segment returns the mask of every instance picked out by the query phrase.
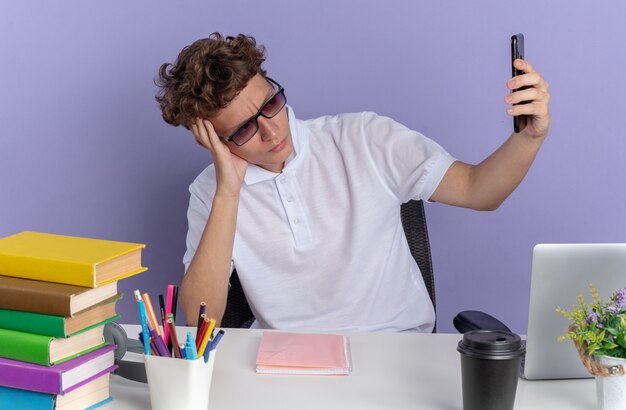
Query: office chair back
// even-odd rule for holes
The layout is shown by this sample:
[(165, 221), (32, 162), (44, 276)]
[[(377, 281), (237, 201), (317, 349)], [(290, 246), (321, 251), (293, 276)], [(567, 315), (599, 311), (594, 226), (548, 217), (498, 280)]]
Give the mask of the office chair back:
[[(423, 201), (413, 200), (401, 205), (401, 217), (408, 244), (411, 252), (419, 267), (432, 302), (435, 308), (435, 288), (430, 247)], [(226, 308), (222, 321), (221, 326), (238, 328), (243, 327), (250, 327), (254, 320), (254, 316), (250, 309), (236, 272), (235, 270), (231, 276)]]
[(221, 327), (232, 328), (249, 328), (255, 320), (254, 316), (250, 308), (236, 271), (235, 269), (230, 276), (230, 284), (225, 311), (221, 323)]
[(412, 200), (401, 205), (401, 218), (404, 230), (411, 253), (413, 257), (416, 261), (421, 273), (432, 303), (436, 311), (435, 285), (430, 246), (425, 211), (423, 201)]

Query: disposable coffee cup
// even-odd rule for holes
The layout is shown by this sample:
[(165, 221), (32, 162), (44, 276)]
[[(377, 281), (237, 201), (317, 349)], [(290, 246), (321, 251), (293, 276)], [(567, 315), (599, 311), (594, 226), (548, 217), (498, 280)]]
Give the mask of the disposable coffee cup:
[(463, 410), (512, 410), (514, 405), (521, 358), (525, 351), (519, 336), (513, 333), (504, 331), (475, 330), (465, 333), (457, 348), (461, 355)]
[(203, 356), (195, 360), (190, 360), (149, 355), (144, 356), (145, 367), (150, 394), (151, 408), (155, 410), (208, 410), (212, 376), (213, 372), (216, 351), (212, 350), (209, 355), (209, 359), (205, 364)]

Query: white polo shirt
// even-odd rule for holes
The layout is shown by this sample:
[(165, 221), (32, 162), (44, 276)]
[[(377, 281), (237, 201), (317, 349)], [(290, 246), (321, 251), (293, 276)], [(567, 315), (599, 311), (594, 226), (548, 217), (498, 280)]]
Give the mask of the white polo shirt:
[[(254, 165), (249, 165), (241, 192), (236, 232), (232, 259), (257, 322), (255, 327), (282, 329), (312, 329), (326, 331), (432, 331), (435, 318), (434, 310), (418, 267), (409, 250), (401, 222), (400, 205), (411, 199), (429, 199), (454, 159), (435, 142), (388, 118), (367, 112), (323, 117), (305, 121), (296, 119), (291, 108), (287, 107), (294, 148), (281, 173), (273, 173)], [(214, 165), (209, 165), (190, 186), (191, 197), (188, 213), (189, 226), (184, 264), (188, 267), (195, 253), (208, 217), (216, 187)]]

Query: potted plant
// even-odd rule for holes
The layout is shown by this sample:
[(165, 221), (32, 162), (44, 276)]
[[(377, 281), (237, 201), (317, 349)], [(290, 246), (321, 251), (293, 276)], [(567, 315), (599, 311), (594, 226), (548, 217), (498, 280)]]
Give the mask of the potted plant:
[(571, 339), (575, 344), (583, 363), (590, 373), (596, 377), (596, 384), (599, 408), (603, 410), (626, 409), (626, 287), (616, 291), (607, 302), (603, 302), (594, 286), (589, 284), (593, 300), (591, 304), (586, 304), (582, 295), (578, 295), (578, 305), (573, 305), (571, 311), (558, 307), (557, 311), (565, 316), (570, 322), (567, 334), (558, 338), (560, 341)]

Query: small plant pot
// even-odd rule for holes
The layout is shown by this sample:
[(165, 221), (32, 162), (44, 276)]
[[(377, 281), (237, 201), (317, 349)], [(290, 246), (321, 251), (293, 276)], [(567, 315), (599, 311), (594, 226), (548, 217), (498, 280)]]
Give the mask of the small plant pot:
[(626, 409), (626, 376), (622, 369), (626, 369), (626, 359), (617, 358), (608, 356), (596, 356), (596, 362), (607, 369), (609, 374), (606, 376), (600, 376), (596, 375), (595, 379), (596, 381), (597, 401), (599, 410), (622, 410)]

